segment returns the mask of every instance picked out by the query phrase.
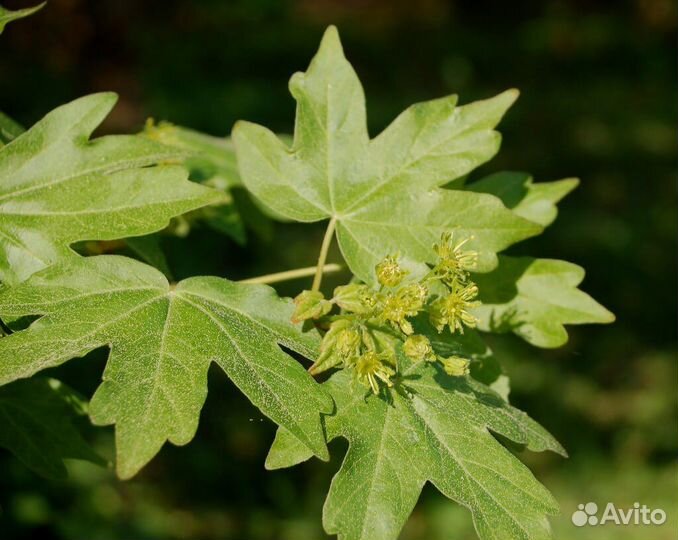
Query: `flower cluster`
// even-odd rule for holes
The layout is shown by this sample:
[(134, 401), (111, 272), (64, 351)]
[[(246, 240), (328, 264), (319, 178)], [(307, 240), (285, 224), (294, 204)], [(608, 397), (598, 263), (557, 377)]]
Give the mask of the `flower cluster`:
[[(436, 354), (429, 338), (423, 334), (416, 334), (413, 319), (423, 313), (439, 333), (448, 328), (451, 333), (463, 332), (465, 327), (475, 327), (477, 321), (470, 311), (480, 303), (476, 300), (478, 288), (471, 280), (469, 272), (475, 268), (478, 256), (475, 252), (462, 249), (469, 239), (454, 243), (452, 234), (446, 233), (434, 247), (437, 259), (423, 278), (408, 281), (408, 272), (399, 264), (397, 255), (389, 255), (375, 267), (376, 278), (380, 286), (378, 290), (359, 282), (335, 288), (332, 299), (326, 299), (320, 291), (303, 291), (295, 300), (296, 308), (293, 318), (295, 322), (314, 320), (319, 328), (325, 331), (318, 358), (309, 370), (313, 375), (338, 366), (352, 371), (356, 379), (377, 394), (382, 384), (391, 387), (398, 370), (397, 356), (399, 351), (412, 362), (439, 362), (450, 376), (463, 376), (468, 374), (469, 360), (460, 356), (442, 357)], [(334, 306), (339, 307), (340, 313), (330, 314)]]

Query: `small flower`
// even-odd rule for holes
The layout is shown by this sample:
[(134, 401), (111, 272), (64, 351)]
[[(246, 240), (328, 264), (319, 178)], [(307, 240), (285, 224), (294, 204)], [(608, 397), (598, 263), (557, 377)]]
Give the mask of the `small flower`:
[(454, 289), (446, 296), (435, 301), (431, 306), (429, 313), (430, 321), (436, 328), (441, 333), (445, 326), (449, 326), (450, 332), (458, 331), (463, 334), (463, 325), (473, 328), (477, 325), (477, 318), (468, 311), (481, 303), (475, 300), (478, 293), (478, 288), (473, 282), (466, 285), (455, 285)]
[(453, 240), (453, 234), (449, 232), (445, 232), (441, 237), (440, 243), (435, 245), (434, 249), (439, 259), (433, 271), (441, 279), (447, 283), (460, 282), (464, 282), (468, 277), (468, 271), (475, 269), (477, 265), (478, 254), (474, 251), (463, 251), (462, 248), (471, 238), (467, 238), (455, 244)]
[(354, 328), (349, 327), (341, 330), (337, 334), (335, 346), (337, 353), (343, 358), (345, 362), (359, 355), (360, 353), (362, 342), (361, 334)]
[(377, 353), (373, 351), (368, 351), (358, 358), (355, 364), (355, 370), (358, 381), (365, 385), (370, 387), (376, 395), (379, 391), (379, 380), (386, 384), (389, 388), (393, 384), (390, 378), (395, 374), (395, 370), (386, 362), (388, 355), (385, 353)]
[(295, 310), (292, 317), (292, 322), (297, 323), (310, 319), (316, 319), (328, 313), (332, 309), (332, 304), (324, 298), (323, 294), (319, 291), (312, 291), (304, 290), (294, 300), (295, 306)]
[(409, 358), (415, 362), (417, 362), (434, 358), (431, 344), (428, 338), (422, 335), (410, 335), (405, 341), (403, 345), (403, 351)]
[(367, 285), (361, 284), (348, 284), (350, 285), (335, 287), (333, 301), (342, 309), (349, 312), (361, 314), (367, 314), (373, 311), (376, 305), (376, 299), (374, 293)]
[[(350, 358), (351, 354), (360, 355), (360, 335), (354, 328), (354, 324), (351, 320), (344, 318), (338, 318), (332, 322), (321, 343), (319, 356), (309, 370), (310, 373), (314, 375), (332, 368), (342, 363), (346, 364), (350, 362)], [(354, 332), (358, 337), (358, 344), (352, 354), (352, 336), (344, 332)]]
[(406, 317), (414, 317), (423, 309), (428, 293), (427, 289), (423, 285), (414, 283), (399, 289), (396, 293), (387, 295), (383, 301), (379, 318), (383, 321), (387, 321), (398, 328), (407, 335), (413, 334), (413, 329), (411, 324)]
[(397, 294), (406, 310), (410, 313), (410, 317), (416, 315), (424, 306), (428, 294), (428, 290), (425, 286), (418, 283), (413, 283), (398, 290)]
[(464, 376), (469, 373), (469, 367), (470, 363), (469, 360), (458, 356), (453, 356), (448, 358), (441, 358), (440, 361), (443, 365), (445, 372), (449, 375), (457, 377)]
[(389, 287), (396, 287), (401, 283), (407, 273), (406, 271), (401, 268), (397, 261), (397, 256), (389, 255), (375, 267), (377, 278), (381, 285)]

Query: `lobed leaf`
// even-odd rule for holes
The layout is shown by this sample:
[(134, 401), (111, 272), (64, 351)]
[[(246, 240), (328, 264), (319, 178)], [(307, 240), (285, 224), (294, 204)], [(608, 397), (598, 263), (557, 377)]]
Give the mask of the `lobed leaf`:
[(176, 165), (157, 165), (177, 158), (177, 150), (138, 136), (106, 136), (90, 141), (89, 136), (111, 110), (117, 98), (111, 92), (87, 96), (55, 109), (30, 129), (0, 149), (0, 281), (13, 286), (33, 273), (70, 254), (69, 245), (79, 240), (107, 240), (146, 234), (163, 228), (172, 217), (202, 206), (219, 201), (223, 197), (218, 192), (188, 181), (184, 169)]
[(477, 274), (475, 278), (480, 292), (479, 297), (482, 303), (474, 312), (479, 318), (478, 329), (494, 332), (513, 332), (535, 346), (549, 348), (558, 347), (564, 344), (568, 337), (564, 324), (607, 323), (614, 321), (614, 315), (577, 287), (584, 279), (584, 269), (574, 264), (558, 260), (500, 256), (498, 268), (487, 274)]
[(551, 224), (557, 216), (557, 203), (579, 185), (579, 180), (575, 178), (570, 178), (557, 181), (534, 183), (532, 178), (528, 173), (512, 172), (500, 172), (486, 177), (467, 186), (467, 190), (480, 193), (489, 193), (501, 199), (505, 206), (510, 209), (517, 215), (545, 227)]
[[(336, 414), (323, 418), (328, 440), (338, 437), (349, 439), (349, 449), (340, 470), (333, 479), (323, 511), (323, 525), (329, 534), (337, 534), (340, 540), (387, 540), (396, 538), (414, 507), (425, 483), (430, 482), (446, 496), (470, 509), (479, 538), (550, 539), (550, 530), (546, 515), (558, 512), (557, 503), (521, 462), (495, 440), (491, 431), (536, 451), (551, 450), (565, 455), (564, 450), (547, 432), (523, 413), (513, 408), (487, 387), (469, 378), (448, 376), (429, 363), (421, 362), (410, 367), (403, 377), (401, 389), (390, 392), (388, 400), (384, 394), (366, 396), (356, 390), (346, 372), (336, 373), (324, 384), (336, 402)], [(289, 466), (309, 458), (309, 452), (284, 430), (280, 428), (267, 460), (268, 468)]]
[(430, 261), (434, 255), (431, 248), (443, 230), (455, 229), (464, 237), (472, 237), (467, 248), (479, 251), (479, 269), (487, 271), (496, 265), (496, 253), (516, 242), (538, 233), (541, 227), (512, 213), (494, 196), (464, 191), (439, 189), (451, 180), (467, 173), (493, 156), (499, 147), (500, 137), (494, 128), (518, 94), (513, 89), (494, 98), (459, 107), (454, 96), (415, 105), (405, 111), (375, 139), (370, 140), (367, 130), (364, 93), (358, 77), (344, 55), (336, 29), (331, 26), (325, 33), (319, 50), (306, 72), (294, 74), (290, 82), (290, 90), (298, 105), (293, 144), (291, 148), (267, 128), (246, 122), (238, 122), (233, 131), (242, 181), (253, 194), (276, 212), (293, 220), (311, 222), (330, 218), (336, 221), (339, 245), (350, 269), (361, 280), (372, 283), (374, 279), (373, 268), (385, 254), (396, 252), (413, 261)]
[(23, 283), (0, 294), (0, 316), (41, 316), (27, 329), (0, 339), (0, 385), (25, 377), (107, 345), (112, 349), (101, 385), (91, 400), (89, 411), (95, 425), (116, 424), (117, 468), (121, 478), (130, 478), (157, 453), (166, 440), (178, 445), (188, 444), (196, 432), (199, 414), (207, 394), (207, 370), (214, 361), (264, 414), (287, 429), (321, 458), (328, 459), (319, 413), (332, 411), (332, 400), (297, 361), (281, 350), (280, 346), (312, 358), (319, 342), (314, 334), (305, 333), (289, 322), (293, 309), (291, 302), (280, 300), (268, 286), (240, 284), (213, 277), (189, 278), (172, 287), (160, 272), (135, 260), (107, 255), (56, 263)]

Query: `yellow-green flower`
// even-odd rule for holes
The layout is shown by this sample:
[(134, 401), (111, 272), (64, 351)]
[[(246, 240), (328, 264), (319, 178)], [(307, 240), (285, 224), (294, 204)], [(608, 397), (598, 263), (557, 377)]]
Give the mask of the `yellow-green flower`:
[(381, 381), (390, 387), (394, 383), (389, 379), (395, 374), (395, 370), (387, 363), (388, 355), (385, 353), (377, 353), (373, 351), (368, 351), (359, 357), (355, 364), (355, 371), (357, 379), (360, 383), (370, 387), (376, 395), (379, 391), (379, 381)]
[(434, 358), (431, 344), (428, 338), (422, 335), (412, 335), (406, 339), (403, 345), (403, 350), (406, 356), (408, 356), (413, 361), (417, 362)]
[(467, 375), (469, 372), (469, 367), (470, 363), (469, 360), (458, 356), (454, 356), (447, 358), (441, 358), (440, 360), (446, 373), (449, 375), (458, 377)]
[(462, 282), (468, 278), (468, 271), (476, 269), (478, 254), (474, 251), (466, 251), (462, 250), (463, 246), (471, 239), (467, 238), (455, 244), (452, 233), (446, 232), (441, 237), (441, 242), (433, 247), (438, 257), (438, 261), (433, 271), (436, 275), (447, 283)]
[(473, 282), (466, 285), (456, 285), (448, 295), (437, 300), (432, 304), (429, 313), (430, 321), (440, 333), (447, 325), (452, 333), (458, 330), (463, 335), (464, 325), (474, 329), (477, 323), (476, 317), (471, 314), (469, 310), (477, 306), (481, 303), (475, 300), (478, 293), (478, 288)]
[(428, 293), (426, 287), (420, 284), (414, 283), (402, 288), (392, 294), (387, 295), (383, 300), (379, 317), (383, 321), (387, 321), (398, 328), (407, 335), (413, 334), (413, 329), (411, 324), (406, 317), (414, 317), (422, 310)]
[(335, 347), (337, 352), (346, 362), (360, 354), (362, 342), (361, 335), (355, 328), (349, 327), (339, 331), (336, 338)]
[(377, 278), (381, 285), (389, 287), (396, 287), (401, 283), (407, 273), (408, 272), (401, 268), (397, 261), (397, 256), (389, 255), (376, 265), (375, 269)]

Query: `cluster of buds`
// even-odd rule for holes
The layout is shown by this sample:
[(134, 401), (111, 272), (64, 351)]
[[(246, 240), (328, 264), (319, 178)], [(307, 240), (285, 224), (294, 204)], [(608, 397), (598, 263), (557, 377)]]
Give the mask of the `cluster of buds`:
[[(440, 243), (433, 247), (438, 259), (422, 279), (407, 281), (408, 272), (398, 263), (398, 256), (389, 255), (374, 268), (379, 286), (378, 291), (365, 284), (355, 283), (335, 288), (332, 299), (326, 299), (320, 291), (303, 291), (295, 300), (296, 308), (292, 319), (296, 322), (314, 320), (318, 328), (325, 331), (318, 358), (309, 371), (314, 375), (335, 367), (352, 370), (357, 381), (370, 388), (376, 395), (382, 385), (391, 386), (397, 373), (397, 351), (401, 351), (411, 362), (439, 362), (450, 376), (463, 376), (469, 373), (469, 360), (458, 356), (442, 357), (436, 354), (428, 336), (416, 333), (411, 319), (425, 313), (432, 325), (441, 333), (446, 327), (451, 331), (463, 333), (464, 327), (475, 327), (476, 319), (470, 311), (480, 303), (476, 301), (478, 290), (470, 278), (470, 272), (476, 265), (477, 253), (462, 249), (467, 240), (455, 243), (451, 234), (443, 234)], [(330, 314), (335, 305), (340, 309), (340, 314)]]

